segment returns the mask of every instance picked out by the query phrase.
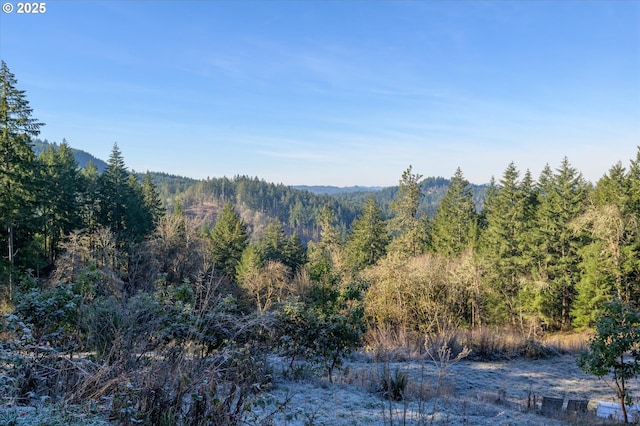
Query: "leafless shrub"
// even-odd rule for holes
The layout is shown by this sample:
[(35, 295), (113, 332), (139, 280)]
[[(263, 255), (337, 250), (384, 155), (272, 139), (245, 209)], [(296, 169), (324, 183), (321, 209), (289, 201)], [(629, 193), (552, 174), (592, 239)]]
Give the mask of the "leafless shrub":
[(449, 372), (449, 368), (453, 365), (468, 357), (472, 350), (465, 346), (460, 347), (457, 341), (457, 333), (452, 331), (440, 335), (435, 337), (428, 338), (425, 344), (425, 349), (429, 357), (436, 367), (437, 373), (437, 380), (435, 386), (436, 393), (440, 393), (445, 386), (445, 382), (448, 378)]
[(515, 358), (521, 355), (526, 339), (521, 333), (508, 329), (493, 329), (484, 327), (471, 330), (461, 331), (459, 335), (462, 342), (473, 351), (470, 355), (470, 359), (486, 361)]
[(423, 336), (416, 332), (410, 332), (403, 326), (394, 327), (386, 325), (369, 328), (363, 336), (364, 346), (373, 354), (375, 361), (403, 361), (420, 358), (424, 356), (423, 344), (424, 344)]

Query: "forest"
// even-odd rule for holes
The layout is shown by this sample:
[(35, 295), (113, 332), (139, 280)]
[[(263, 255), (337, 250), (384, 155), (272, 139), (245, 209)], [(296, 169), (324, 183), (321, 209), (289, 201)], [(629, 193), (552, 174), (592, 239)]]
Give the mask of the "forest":
[[(372, 192), (319, 195), (247, 176), (195, 180), (157, 172), (140, 174), (127, 168), (123, 153), (115, 144), (103, 172), (90, 160), (81, 168), (68, 143), (33, 145), (42, 126), (4, 61), (0, 69), (0, 210), (2, 259), (0, 265), (0, 393), (21, 403), (45, 395), (52, 400), (108, 402), (109, 417), (122, 424), (239, 424), (260, 387), (269, 386), (268, 354), (276, 353), (288, 360), (292, 375), (300, 360), (316, 364), (329, 378), (352, 350), (424, 345), (425, 340), (477, 330), (508, 330), (535, 342), (552, 333), (591, 330), (609, 300), (637, 303), (640, 296), (640, 153), (627, 164), (614, 164), (596, 183), (587, 182), (565, 157), (536, 177), (512, 163), (488, 185), (471, 185), (458, 168), (450, 178), (425, 178), (411, 167), (399, 172), (399, 186)], [(464, 342), (473, 351), (474, 341)]]

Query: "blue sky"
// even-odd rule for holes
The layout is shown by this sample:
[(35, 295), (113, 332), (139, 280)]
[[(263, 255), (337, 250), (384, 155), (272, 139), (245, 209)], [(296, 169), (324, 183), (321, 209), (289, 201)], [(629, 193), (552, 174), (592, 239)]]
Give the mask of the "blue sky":
[(18, 79), (19, 88), (26, 90), (35, 117), (46, 123), (40, 136), (54, 142), (66, 138), (70, 144), (106, 160), (116, 141), (130, 169), (160, 171), (197, 178), (245, 174), (284, 184), (369, 185), (395, 185), (408, 165), (421, 175), (451, 177), (458, 166), (472, 183), (487, 183), (491, 176), (499, 177), (512, 160), (521, 171), (530, 169), (535, 179), (546, 163), (557, 168), (564, 156), (593, 183), (618, 161), (628, 164), (640, 144), (640, 2), (636, 1), (322, 1), (78, 1), (49, 0), (42, 15), (0, 14), (0, 55)]

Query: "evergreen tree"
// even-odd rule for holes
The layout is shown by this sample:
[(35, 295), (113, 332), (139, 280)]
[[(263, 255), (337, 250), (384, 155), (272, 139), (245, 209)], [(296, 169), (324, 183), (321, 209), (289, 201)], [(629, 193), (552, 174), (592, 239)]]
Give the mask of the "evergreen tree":
[(631, 170), (628, 174), (623, 166), (619, 163), (612, 167), (607, 174), (598, 181), (593, 196), (594, 203), (573, 224), (575, 232), (584, 232), (589, 239), (588, 245), (580, 250), (582, 273), (581, 280), (577, 288), (576, 304), (573, 311), (575, 327), (581, 328), (593, 325), (593, 314), (602, 311), (605, 302), (614, 298), (620, 299), (626, 303), (637, 302), (640, 297), (640, 291), (637, 284), (640, 279), (640, 220), (634, 208), (636, 196), (631, 189), (638, 184), (634, 180), (635, 164), (632, 160)]
[(431, 225), (431, 237), (432, 247), (436, 252), (446, 255), (457, 255), (473, 244), (476, 236), (478, 220), (473, 199), (473, 190), (470, 184), (463, 176), (461, 169), (457, 168), (445, 195), (440, 204)]
[(263, 236), (256, 246), (259, 255), (263, 263), (269, 260), (275, 261), (284, 262), (286, 257), (286, 249), (288, 241), (281, 223), (280, 221), (274, 220), (266, 228)]
[(344, 246), (342, 237), (335, 225), (336, 216), (334, 210), (328, 205), (324, 205), (317, 217), (317, 223), (320, 228), (320, 241), (316, 243), (309, 243), (308, 252), (309, 250), (309, 260), (313, 267), (322, 269), (326, 272), (334, 269), (341, 270), (344, 265)]
[(287, 238), (283, 227), (280, 221), (274, 219), (267, 227), (263, 236), (254, 246), (257, 254), (261, 260), (262, 266), (269, 261), (276, 261), (281, 263), (287, 267), (291, 277), (306, 263), (306, 252), (298, 236), (294, 233), (291, 237)]
[(108, 167), (98, 180), (99, 185), (99, 219), (101, 225), (109, 227), (118, 240), (123, 240), (125, 231), (127, 227), (127, 208), (131, 198), (131, 187), (129, 183), (129, 173), (126, 169), (124, 159), (119, 149), (117, 144), (114, 144), (108, 163)]
[[(15, 241), (16, 228), (27, 226), (28, 221), (33, 220), (36, 197), (36, 191), (34, 178), (35, 164), (35, 156), (31, 147), (31, 138), (37, 136), (40, 128), (43, 124), (31, 117), (32, 111), (24, 91), (17, 88), (17, 81), (5, 62), (1, 60), (0, 68), (0, 223), (6, 234), (8, 261), (10, 268), (14, 267), (16, 250)], [(12, 299), (12, 285), (13, 275), (9, 273), (9, 295)]]
[(539, 280), (544, 284), (539, 295), (541, 299), (542, 315), (551, 326), (567, 330), (571, 322), (570, 310), (575, 296), (575, 287), (580, 278), (578, 251), (582, 245), (582, 240), (571, 230), (570, 223), (585, 211), (588, 185), (579, 172), (571, 166), (566, 156), (554, 175), (548, 166), (544, 169), (539, 180), (538, 205), (536, 218), (534, 251), (536, 255), (536, 272)]
[(84, 169), (81, 170), (79, 176), (81, 181), (80, 185), (81, 189), (79, 204), (78, 208), (80, 217), (84, 226), (90, 232), (95, 231), (100, 225), (100, 205), (99, 182), (100, 176), (97, 168), (93, 162), (89, 162)]
[(264, 263), (256, 243), (249, 243), (242, 253), (240, 260), (236, 266), (236, 281), (238, 282), (246, 288), (249, 280), (258, 275), (260, 269)]
[(223, 207), (222, 211), (209, 235), (212, 257), (216, 270), (223, 275), (231, 278), (235, 276), (236, 272), (236, 267), (240, 260), (243, 252), (248, 244), (248, 237), (246, 225), (230, 203), (226, 203)]
[(399, 183), (399, 190), (396, 198), (391, 204), (391, 208), (394, 214), (393, 218), (390, 220), (389, 225), (393, 238), (389, 250), (401, 253), (406, 256), (416, 256), (424, 252), (428, 243), (428, 225), (426, 216), (420, 216), (419, 211), (420, 202), (423, 195), (420, 188), (420, 181), (422, 175), (412, 173), (412, 165), (407, 170), (403, 172), (402, 177)]
[(152, 232), (155, 224), (154, 217), (148, 205), (147, 205), (143, 187), (139, 181), (134, 170), (129, 175), (127, 182), (128, 187), (126, 203), (126, 210), (125, 225), (127, 238), (131, 241), (141, 241), (144, 237)]
[(386, 228), (386, 224), (383, 219), (381, 210), (378, 206), (373, 196), (370, 196), (365, 203), (361, 216), (356, 219), (352, 225), (352, 231), (346, 245), (346, 249), (348, 261), (355, 269), (360, 270), (368, 266), (373, 265), (386, 254), (386, 248), (390, 239)]
[(530, 179), (519, 180), (519, 173), (514, 163), (510, 163), (497, 186), (489, 190), (485, 206), (486, 228), (481, 237), (480, 252), (485, 264), (486, 273), (485, 278), (491, 290), (492, 299), (488, 305), (493, 308), (494, 320), (500, 322), (509, 321), (513, 325), (523, 325), (518, 297), (523, 279), (529, 278), (532, 260), (528, 250), (531, 245), (528, 241), (532, 224), (532, 191)]
[(628, 173), (628, 183), (630, 196), (628, 202), (629, 209), (636, 217), (640, 218), (640, 146), (638, 146), (636, 157), (631, 163)]
[(320, 235), (320, 244), (323, 249), (329, 252), (334, 252), (337, 248), (342, 246), (342, 239), (340, 233), (335, 225), (336, 219), (335, 211), (328, 205), (324, 205), (319, 214), (317, 220), (319, 226), (321, 230)]
[(57, 148), (52, 145), (40, 155), (39, 160), (41, 164), (42, 190), (42, 208), (43, 212), (45, 244), (49, 262), (53, 262), (57, 255), (62, 237), (74, 230), (83, 227), (78, 207), (82, 190), (82, 182), (76, 161), (67, 142), (64, 140)]
[(153, 181), (150, 172), (147, 171), (142, 182), (142, 195), (146, 209), (148, 210), (151, 216), (153, 224), (157, 224), (160, 219), (164, 216), (165, 210), (159, 195), (157, 187)]
[(630, 202), (630, 185), (631, 181), (627, 177), (627, 172), (622, 163), (618, 162), (597, 182), (593, 197), (593, 201), (596, 206), (613, 205), (617, 206), (621, 211), (626, 209)]
[(290, 270), (293, 277), (307, 262), (307, 252), (298, 235), (294, 233), (288, 240), (285, 248), (284, 263)]
[(105, 171), (98, 179), (98, 220), (100, 225), (109, 227), (120, 244), (124, 246), (141, 241), (153, 231), (159, 218), (157, 208), (157, 195), (153, 196), (154, 188), (145, 188), (139, 181), (135, 172), (129, 172), (125, 165), (124, 159), (117, 145), (115, 143)]

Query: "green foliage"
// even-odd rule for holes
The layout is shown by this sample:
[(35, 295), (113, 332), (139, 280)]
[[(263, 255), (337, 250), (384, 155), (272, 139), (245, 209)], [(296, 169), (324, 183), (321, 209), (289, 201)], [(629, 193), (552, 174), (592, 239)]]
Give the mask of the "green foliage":
[(505, 171), (499, 185), (490, 188), (485, 205), (485, 213), (486, 226), (481, 233), (479, 254), (485, 266), (485, 279), (490, 290), (488, 305), (492, 311), (489, 315), (499, 323), (523, 324), (520, 317), (521, 308), (518, 304), (518, 297), (523, 281), (531, 279), (533, 246), (531, 230), (533, 230), (535, 206), (535, 195), (529, 173), (526, 173), (523, 179), (519, 180), (519, 172), (512, 162)]
[(593, 195), (594, 203), (571, 224), (574, 232), (585, 236), (587, 243), (580, 251), (581, 261), (581, 275), (573, 313), (576, 327), (592, 326), (593, 312), (600, 308), (603, 300), (613, 295), (625, 301), (633, 301), (637, 303), (640, 299), (637, 283), (640, 276), (640, 221), (634, 200), (639, 196), (633, 192), (631, 188), (638, 188), (635, 169), (637, 163), (633, 162), (629, 173), (619, 164), (611, 168), (608, 174), (599, 181)]
[(362, 283), (352, 283), (340, 286), (339, 279), (325, 263), (317, 266), (309, 273), (312, 280), (312, 286), (308, 295), (304, 300), (294, 299), (284, 302), (278, 312), (278, 329), (276, 344), (291, 359), (290, 366), (293, 366), (296, 357), (303, 357), (320, 362), (331, 380), (335, 368), (340, 366), (344, 357), (353, 351), (360, 343), (361, 337), (365, 329), (364, 318), (364, 311), (361, 301), (363, 289)]
[[(70, 148), (72, 154), (75, 161), (81, 169), (87, 168), (90, 164), (97, 169), (100, 174), (107, 168), (107, 164), (102, 160), (97, 158), (91, 154), (80, 149)], [(64, 139), (62, 143), (50, 142), (47, 139), (43, 140), (36, 138), (32, 140), (32, 147), (36, 156), (40, 156), (44, 152), (52, 148), (54, 151), (58, 149), (61, 144), (66, 143)]]
[(580, 234), (576, 234), (571, 227), (571, 223), (585, 211), (589, 188), (580, 173), (570, 165), (566, 156), (556, 173), (552, 173), (550, 168), (545, 168), (539, 180), (535, 224), (533, 231), (533, 251), (535, 259), (535, 274), (539, 283), (538, 290), (539, 306), (536, 310), (547, 326), (567, 330), (571, 324), (571, 307), (574, 303), (577, 284), (580, 280), (579, 251), (584, 245), (584, 239)]
[(390, 240), (382, 214), (374, 198), (370, 197), (366, 201), (362, 215), (355, 220), (352, 225), (352, 231), (348, 239), (346, 246), (346, 252), (349, 263), (357, 270), (373, 265), (386, 254), (386, 248)]
[(626, 303), (618, 298), (611, 302), (607, 303), (596, 324), (596, 332), (591, 341), (589, 351), (580, 356), (577, 363), (584, 372), (602, 378), (612, 375), (613, 383), (609, 384), (616, 393), (624, 415), (624, 421), (628, 422), (626, 406), (633, 404), (628, 382), (640, 374), (640, 311), (631, 303)]
[(606, 302), (610, 301), (613, 297), (615, 284), (613, 277), (602, 267), (605, 260), (603, 256), (604, 251), (601, 243), (593, 243), (582, 248), (579, 253), (583, 261), (579, 264), (582, 273), (579, 281), (576, 285), (576, 290), (577, 294), (572, 307), (573, 325), (576, 329), (581, 330), (593, 327)]
[(410, 165), (409, 168), (403, 172), (399, 185), (399, 189), (396, 198), (391, 204), (391, 209), (394, 214), (389, 223), (389, 227), (393, 237), (389, 250), (399, 252), (406, 256), (415, 256), (425, 252), (428, 242), (428, 228), (426, 215), (421, 215), (419, 209), (420, 201), (423, 196), (419, 183), (422, 175), (412, 173), (412, 168)]
[(211, 248), (211, 252), (215, 267), (221, 274), (230, 277), (235, 277), (236, 267), (240, 260), (243, 252), (248, 243), (247, 227), (235, 211), (230, 203), (226, 203), (209, 236), (209, 240)]
[(74, 291), (73, 284), (61, 284), (49, 289), (41, 289), (31, 284), (31, 288), (16, 298), (15, 313), (26, 322), (33, 325), (33, 336), (39, 343), (60, 347), (65, 350), (73, 349), (78, 345), (76, 333), (79, 327), (80, 311), (82, 296)]
[(38, 159), (40, 164), (40, 178), (42, 190), (42, 198), (41, 205), (45, 247), (49, 262), (53, 262), (59, 253), (62, 239), (72, 231), (82, 227), (82, 220), (78, 206), (81, 202), (81, 194), (83, 190), (81, 177), (78, 168), (78, 164), (75, 160), (68, 144), (64, 141), (59, 146), (49, 145), (47, 149), (41, 153)]
[(126, 169), (123, 156), (115, 143), (107, 167), (103, 174), (98, 177), (98, 188), (100, 195), (98, 199), (100, 225), (109, 227), (115, 235), (120, 244), (125, 243), (139, 242), (153, 231), (155, 225), (161, 214), (157, 197), (154, 193), (155, 189), (148, 180), (146, 187), (140, 184), (135, 174)]
[(397, 367), (392, 377), (388, 366), (385, 362), (383, 369), (382, 377), (380, 379), (381, 384), (380, 386), (385, 398), (396, 401), (400, 401), (405, 399), (407, 384), (408, 386), (408, 373), (402, 372)]
[(157, 186), (152, 179), (151, 174), (147, 171), (143, 179), (141, 190), (144, 203), (151, 217), (151, 224), (155, 226), (158, 222), (166, 213), (159, 195)]
[(477, 232), (478, 220), (473, 199), (473, 190), (470, 184), (462, 175), (462, 171), (458, 167), (439, 206), (431, 225), (432, 248), (438, 253), (446, 255), (457, 255), (472, 245), (475, 241)]
[(128, 181), (129, 174), (125, 166), (124, 159), (117, 145), (118, 144), (114, 144), (108, 163), (108, 169), (98, 178), (99, 190), (101, 195), (99, 208), (101, 225), (109, 227), (114, 234), (121, 240), (125, 239), (124, 234), (129, 224), (128, 217), (128, 207), (133, 196)]
[[(37, 136), (40, 128), (44, 124), (31, 117), (32, 111), (24, 91), (17, 88), (17, 81), (5, 62), (1, 60), (0, 65), (0, 226), (5, 234), (8, 255), (7, 258), (10, 269), (16, 265), (15, 257), (20, 247), (26, 245), (29, 240), (29, 228), (34, 219), (36, 211), (38, 192), (36, 185), (36, 176), (35, 157), (31, 147), (31, 138)], [(9, 270), (9, 298), (13, 297), (13, 271)]]
[(279, 221), (272, 221), (267, 227), (261, 239), (254, 245), (254, 247), (262, 265), (269, 261), (276, 261), (281, 263), (286, 266), (289, 270), (291, 278), (306, 262), (306, 252), (300, 241), (299, 237), (295, 234), (288, 238), (285, 233), (284, 229)]
[(166, 198), (179, 197), (187, 208), (209, 204), (233, 203), (238, 211), (253, 211), (256, 217), (266, 216), (269, 221), (277, 220), (282, 223), (287, 234), (296, 234), (305, 242), (319, 239), (318, 229), (316, 225), (316, 219), (324, 205), (329, 205), (336, 215), (338, 226), (344, 229), (352, 222), (359, 210), (358, 203), (339, 201), (328, 195), (319, 195), (280, 184), (267, 183), (263, 180), (246, 176), (211, 178), (199, 181), (185, 182), (175, 177), (161, 175), (156, 178), (160, 193)]

